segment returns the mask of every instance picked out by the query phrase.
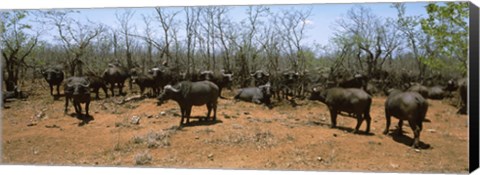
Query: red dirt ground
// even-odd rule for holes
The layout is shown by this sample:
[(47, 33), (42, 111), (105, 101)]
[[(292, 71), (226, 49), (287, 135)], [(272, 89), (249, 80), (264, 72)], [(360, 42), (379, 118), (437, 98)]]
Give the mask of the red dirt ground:
[[(45, 87), (33, 92), (27, 100), (15, 100), (6, 104), (7, 108), (2, 110), (2, 164), (66, 165), (87, 166), (134, 166), (184, 168), (260, 169), (277, 170), (351, 171), (396, 172), (461, 173), (468, 173), (468, 116), (456, 114), (457, 109), (451, 105), (451, 100), (429, 100), (430, 105), (427, 115), (430, 122), (424, 122), (424, 128), (419, 139), (432, 147), (425, 149), (414, 149), (410, 147), (413, 135), (406, 122), (404, 126), (404, 135), (382, 135), (385, 126), (384, 107), (385, 96), (374, 97), (371, 110), (373, 135), (355, 134), (351, 133), (357, 121), (351, 117), (339, 116), (337, 120), (339, 128), (330, 128), (330, 118), (326, 107), (323, 103), (297, 99), (298, 106), (293, 107), (286, 102), (278, 102), (272, 110), (260, 105), (232, 100), (234, 93), (228, 90), (223, 94), (230, 99), (220, 99), (217, 118), (218, 122), (214, 123), (191, 121), (195, 125), (179, 129), (179, 108), (173, 100), (157, 107), (155, 99), (145, 99), (118, 104), (114, 103), (133, 95), (92, 101), (90, 112), (94, 119), (85, 124), (72, 114), (74, 110), (70, 103), (68, 115), (63, 115), (64, 97), (54, 101)], [(206, 115), (206, 107), (193, 107), (192, 116), (202, 116)], [(130, 123), (133, 115), (141, 118), (138, 125)], [(396, 126), (398, 119), (392, 119), (392, 131)], [(360, 130), (365, 131), (366, 125), (364, 121)]]

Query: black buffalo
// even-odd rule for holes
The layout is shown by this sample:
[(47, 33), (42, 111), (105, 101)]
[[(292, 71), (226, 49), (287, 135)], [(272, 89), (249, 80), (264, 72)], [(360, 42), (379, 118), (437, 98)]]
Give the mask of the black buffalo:
[(269, 83), (270, 74), (262, 70), (258, 70), (254, 72), (255, 73), (250, 74), (253, 79), (253, 83), (255, 86), (256, 87), (266, 84), (268, 81)]
[(166, 85), (162, 94), (159, 95), (158, 99), (160, 104), (169, 99), (176, 101), (179, 104), (182, 118), (180, 122), (180, 126), (184, 125), (183, 124), (184, 118), (186, 118), (188, 124), (190, 118), (192, 106), (197, 106), (206, 105), (208, 110), (206, 118), (208, 121), (213, 108), (213, 121), (217, 120), (216, 119), (216, 113), (219, 89), (217, 85), (209, 81), (189, 82), (191, 81), (182, 81), (173, 86), (169, 85)]
[(53, 97), (53, 87), (56, 86), (57, 94), (58, 95), (60, 95), (59, 88), (59, 87), (64, 79), (64, 72), (58, 67), (50, 67), (48, 68), (41, 71), (41, 72), (43, 76), (48, 83), (50, 88), (50, 93)]
[(129, 76), (129, 73), (127, 69), (118, 64), (109, 64), (107, 69), (104, 72), (102, 78), (109, 84), (112, 95), (113, 96), (115, 96), (114, 89), (115, 86), (117, 86), (119, 90), (119, 94), (122, 95), (123, 93), (123, 89), (125, 81)]
[(423, 96), (424, 98), (428, 98), (428, 87), (422, 85), (417, 83), (413, 83), (413, 85), (406, 90), (409, 91), (416, 92)]
[(27, 95), (23, 93), (17, 85), (13, 85), (14, 88), (13, 91), (9, 91), (3, 92), (2, 97), (2, 101), (3, 101), (2, 105), (3, 107), (5, 103), (6, 103), (8, 99), (12, 99), (27, 98)]
[(278, 86), (278, 90), (282, 93), (282, 97), (287, 100), (289, 96), (292, 96), (292, 99), (298, 91), (298, 87), (299, 73), (294, 71), (286, 71), (284, 72), (283, 72), (280, 80)]
[(143, 95), (146, 88), (151, 88), (154, 96), (158, 96), (159, 94), (159, 86), (155, 79), (152, 75), (147, 75), (133, 71), (135, 72), (131, 72), (131, 80), (133, 84), (137, 84), (139, 86), (141, 95)]
[(225, 98), (221, 96), (222, 89), (225, 87), (230, 87), (233, 81), (233, 74), (231, 73), (227, 73), (223, 70), (219, 73), (215, 73), (212, 71), (210, 71), (206, 70), (208, 71), (203, 71), (200, 73), (200, 77), (199, 80), (202, 81), (206, 81), (204, 80), (210, 81), (217, 85), (219, 89), (219, 97), (221, 98)]
[(358, 133), (360, 127), (364, 119), (367, 123), (366, 133), (369, 133), (371, 120), (370, 113), (370, 109), (372, 101), (371, 96), (364, 91), (360, 89), (354, 88), (336, 88), (332, 88), (320, 91), (316, 88), (313, 89), (309, 100), (318, 100), (327, 105), (331, 115), (332, 128), (336, 127), (336, 122), (337, 114), (342, 111), (355, 114), (357, 119), (357, 124), (354, 132)]
[(271, 89), (270, 83), (268, 83), (264, 85), (260, 85), (259, 87), (252, 87), (240, 89), (236, 96), (235, 95), (234, 99), (237, 99), (258, 104), (262, 104), (263, 103), (268, 106), (270, 107), (271, 103), (272, 90)]
[(100, 77), (95, 75), (87, 75), (87, 79), (90, 83), (90, 88), (95, 94), (95, 98), (100, 100), (99, 93), (100, 88), (102, 89), (105, 94), (106, 98), (108, 98), (109, 97), (107, 88), (106, 81)]
[(71, 77), (66, 80), (66, 83), (64, 87), (65, 97), (65, 108), (64, 112), (67, 113), (68, 111), (68, 106), (69, 100), (72, 100), (77, 115), (81, 115), (81, 110), (82, 110), (80, 105), (81, 103), (85, 103), (86, 116), (89, 116), (89, 105), (91, 100), (90, 93), (90, 83), (86, 77)]
[(403, 120), (407, 120), (414, 134), (414, 141), (412, 145), (414, 147), (419, 147), (420, 141), (419, 139), (422, 128), (422, 123), (425, 119), (428, 108), (428, 104), (426, 100), (423, 96), (416, 92), (404, 92), (397, 90), (391, 90), (389, 95), (385, 103), (386, 128), (383, 133), (388, 135), (391, 119), (391, 115), (399, 119), (398, 128), (400, 135), (402, 131)]

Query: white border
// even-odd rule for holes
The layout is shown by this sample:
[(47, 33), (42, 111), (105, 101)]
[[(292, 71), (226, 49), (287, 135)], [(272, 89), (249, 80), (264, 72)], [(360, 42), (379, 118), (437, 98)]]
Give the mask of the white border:
[[(114, 7), (141, 7), (164, 6), (194, 6), (217, 5), (247, 5), (270, 4), (301, 4), (324, 3), (367, 3), (390, 2), (399, 2), (399, 0), (308, 0), (231, 0), (227, 1), (223, 0), (185, 0), (165, 1), (143, 0), (3, 0), (0, 4), (0, 10), (21, 9), (41, 9), (64, 8), (91, 8)], [(376, 174), (380, 175), (385, 174), (399, 174), (397, 173), (373, 173), (351, 172), (329, 172), (307, 171), (272, 171), (250, 170), (229, 170), (187, 169), (144, 168), (107, 167), (92, 167), (52, 166), (15, 165), (14, 165), (0, 165), (0, 171), (3, 174), (34, 174), (63, 175), (67, 173), (72, 175), (101, 174), (177, 174), (181, 175), (202, 174), (214, 175), (237, 174), (250, 174), (261, 175), (266, 174), (270, 175), (273, 174), (277, 175), (290, 174), (341, 174)], [(418, 0), (401, 0), (401, 2), (421, 2)], [(478, 0), (472, 0), (473, 3), (479, 5)], [(476, 170), (473, 174), (480, 174), (480, 170)], [(435, 0), (421, 0), (422, 2)]]

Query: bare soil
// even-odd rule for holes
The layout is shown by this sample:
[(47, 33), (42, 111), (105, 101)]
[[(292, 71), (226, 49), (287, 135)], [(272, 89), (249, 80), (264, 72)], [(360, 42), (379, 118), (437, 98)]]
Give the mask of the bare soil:
[[(229, 99), (220, 99), (216, 122), (200, 121), (192, 118), (190, 126), (179, 128), (180, 116), (178, 105), (172, 100), (158, 107), (154, 98), (129, 101), (120, 105), (121, 101), (136, 94), (104, 99), (103, 93), (99, 94), (103, 99), (92, 101), (90, 108), (91, 117), (76, 117), (70, 102), (68, 114), (64, 114), (64, 97), (54, 100), (43, 82), (36, 91), (31, 91), (28, 100), (14, 100), (6, 104), (6, 108), (2, 110), (2, 164), (64, 165), (87, 166), (135, 166), (181, 168), (261, 169), (266, 170), (358, 171), (395, 172), (464, 173), (468, 173), (468, 116), (456, 114), (457, 109), (453, 105), (452, 100), (429, 100), (430, 106), (427, 115), (429, 121), (425, 122), (420, 138), (426, 148), (422, 149), (411, 149), (413, 134), (406, 121), (403, 135), (394, 133), (398, 119), (392, 119), (391, 135), (382, 135), (385, 125), (384, 108), (385, 96), (374, 96), (371, 112), (372, 119), (371, 134), (356, 134), (352, 132), (356, 122), (354, 118), (346, 116), (338, 116), (337, 128), (330, 128), (330, 118), (326, 106), (319, 102), (296, 99), (297, 106), (293, 107), (286, 101), (277, 102), (273, 109), (247, 102), (237, 102), (232, 99), (235, 92), (227, 90), (222, 94)], [(192, 116), (205, 116), (207, 111), (205, 106), (193, 107)], [(138, 124), (131, 122), (134, 115), (140, 118)], [(366, 127), (365, 121), (359, 130), (364, 131)]]

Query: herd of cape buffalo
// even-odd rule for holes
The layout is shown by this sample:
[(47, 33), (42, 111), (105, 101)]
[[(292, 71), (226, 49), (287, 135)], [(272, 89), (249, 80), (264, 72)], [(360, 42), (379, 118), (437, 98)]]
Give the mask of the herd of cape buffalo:
[[(398, 127), (400, 131), (404, 120), (408, 122), (414, 134), (413, 147), (419, 147), (419, 139), (422, 128), (422, 123), (425, 119), (429, 105), (426, 99), (433, 99), (454, 98), (458, 99), (458, 113), (467, 114), (467, 78), (448, 79), (441, 76), (433, 76), (419, 80), (414, 76), (403, 74), (399, 76), (390, 75), (386, 71), (370, 76), (359, 73), (348, 73), (344, 71), (333, 71), (320, 73), (287, 71), (279, 72), (269, 72), (262, 70), (258, 70), (250, 74), (251, 85), (236, 90), (235, 100), (241, 100), (264, 105), (271, 109), (275, 106), (271, 99), (278, 101), (285, 100), (295, 106), (295, 99), (302, 99), (317, 100), (323, 103), (328, 107), (331, 118), (331, 127), (336, 127), (337, 114), (344, 112), (357, 118), (357, 123), (354, 132), (358, 134), (362, 121), (366, 121), (366, 133), (370, 133), (370, 109), (372, 102), (372, 97), (378, 95), (387, 95), (385, 106), (386, 127), (383, 133), (388, 134), (392, 116), (399, 119)], [(74, 76), (66, 78), (62, 68), (53, 66), (40, 70), (43, 76), (50, 86), (50, 94), (55, 97), (60, 95), (60, 87), (63, 82), (65, 101), (65, 114), (70, 100), (73, 104), (77, 115), (81, 115), (82, 111), (80, 104), (85, 104), (85, 115), (89, 116), (90, 93), (95, 93), (95, 98), (100, 99), (99, 90), (102, 89), (106, 98), (126, 94), (123, 89), (127, 80), (138, 86), (142, 97), (157, 97), (159, 106), (167, 100), (174, 100), (180, 105), (181, 117), (180, 126), (184, 125), (184, 120), (189, 123), (192, 106), (206, 105), (208, 110), (205, 120), (216, 120), (218, 98), (222, 98), (222, 89), (227, 88), (238, 87), (233, 73), (223, 70), (216, 72), (208, 70), (187, 73), (176, 71), (165, 64), (160, 64), (144, 73), (138, 69), (127, 69), (118, 62), (109, 64), (101, 76), (90, 74), (83, 76)], [(3, 102), (10, 98), (20, 98), (22, 93), (16, 85), (15, 91), (3, 92)], [(118, 88), (118, 94), (116, 94), (114, 88)], [(209, 117), (213, 111), (213, 118)]]

